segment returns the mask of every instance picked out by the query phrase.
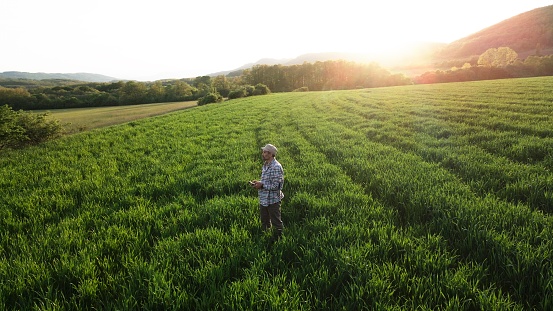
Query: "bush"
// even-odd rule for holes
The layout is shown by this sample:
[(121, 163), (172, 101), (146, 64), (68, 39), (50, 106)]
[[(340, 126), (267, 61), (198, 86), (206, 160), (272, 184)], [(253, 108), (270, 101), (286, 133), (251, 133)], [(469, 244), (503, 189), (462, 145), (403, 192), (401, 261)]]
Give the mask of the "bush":
[(242, 98), (247, 96), (247, 92), (245, 88), (241, 88), (241, 89), (231, 91), (228, 95), (228, 98), (231, 99)]
[(255, 87), (254, 94), (252, 95), (266, 95), (270, 93), (271, 92), (269, 88), (264, 84), (258, 83)]
[(217, 89), (217, 91), (224, 99), (224, 97), (228, 97), (231, 91), (229, 90), (231, 89)]
[(308, 87), (304, 86), (299, 88), (298, 88), (292, 91), (295, 92), (307, 92), (309, 91)]
[(220, 102), (223, 100), (222, 96), (218, 93), (208, 93), (208, 94), (202, 97), (198, 100), (198, 105), (200, 106), (205, 105), (211, 103), (215, 103)]
[(0, 108), (0, 149), (11, 148), (19, 148), (28, 145), (37, 144), (60, 135), (62, 131), (62, 127), (57, 120), (46, 120), (48, 113), (36, 114), (31, 112), (15, 111), (6, 104)]
[(254, 87), (250, 85), (246, 85), (245, 88), (246, 92), (246, 96), (253, 96), (255, 91), (255, 88)]
[(24, 140), (24, 129), (20, 126), (17, 123), (16, 113), (7, 105), (3, 105), (5, 106), (0, 106), (0, 149), (8, 147), (19, 141)]

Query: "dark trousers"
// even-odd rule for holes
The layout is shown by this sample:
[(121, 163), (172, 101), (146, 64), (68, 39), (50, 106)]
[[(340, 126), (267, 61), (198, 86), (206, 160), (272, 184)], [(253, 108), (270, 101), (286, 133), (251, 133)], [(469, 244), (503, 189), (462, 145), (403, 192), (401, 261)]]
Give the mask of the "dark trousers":
[(283, 223), (281, 219), (281, 201), (276, 203), (265, 206), (260, 205), (260, 218), (263, 230), (267, 230), (271, 228), (271, 225), (275, 227), (276, 231), (275, 234), (280, 235), (283, 229)]

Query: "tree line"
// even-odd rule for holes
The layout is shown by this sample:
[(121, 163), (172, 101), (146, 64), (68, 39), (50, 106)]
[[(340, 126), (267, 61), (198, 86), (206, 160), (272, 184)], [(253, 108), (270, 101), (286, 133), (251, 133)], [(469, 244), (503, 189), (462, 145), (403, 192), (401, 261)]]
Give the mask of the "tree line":
[(242, 74), (242, 78), (246, 83), (253, 84), (261, 83), (267, 86), (271, 91), (278, 92), (288, 92), (302, 89), (312, 91), (337, 90), (380, 87), (412, 84), (411, 80), (402, 74), (393, 74), (381, 67), (376, 63), (364, 64), (339, 60), (311, 63), (305, 63), (301, 65), (284, 66), (282, 65), (258, 65), (246, 70)]
[(224, 97), (234, 96), (234, 98), (267, 94), (271, 91), (258, 82), (253, 86), (242, 84), (240, 78), (229, 78), (222, 75), (216, 77), (202, 76), (191, 79), (169, 80), (160, 80), (153, 82), (123, 81), (104, 83), (93, 83), (71, 84), (67, 83), (63, 85), (45, 87), (41, 86), (27, 87), (0, 87), (0, 105), (7, 105), (14, 109), (35, 110), (111, 106), (198, 100), (199, 105), (219, 101)]
[(105, 83), (61, 84), (56, 86), (14, 87), (0, 87), (0, 105), (8, 105), (14, 109), (33, 110), (124, 105), (197, 100), (199, 105), (241, 97), (266, 94), (273, 92), (342, 90), (349, 89), (394, 86), (401, 85), (467, 81), (536, 76), (553, 75), (553, 55), (540, 56), (538, 50), (536, 55), (527, 57), (524, 61), (519, 60), (516, 51), (506, 47), (489, 50), (459, 67), (455, 66), (447, 70), (430, 71), (411, 79), (402, 74), (393, 74), (376, 63), (364, 64), (339, 60), (288, 66), (280, 65), (258, 65), (242, 71), (240, 75), (232, 76), (219, 75), (215, 77), (201, 76), (191, 79), (169, 80), (160, 80), (153, 82), (121, 81)]
[(553, 75), (553, 55), (541, 56), (539, 50), (536, 51), (536, 55), (529, 56), (524, 60), (520, 60), (517, 53), (513, 50), (507, 47), (489, 49), (478, 57), (470, 62), (463, 64), (460, 68), (455, 66), (448, 70), (439, 70), (427, 72), (413, 79), (413, 82), (417, 84), (423, 84), (473, 81), (512, 78), (518, 78), (542, 76), (549, 76)]
[(208, 92), (200, 88), (194, 87), (181, 80), (176, 80), (169, 83), (161, 81), (150, 83), (131, 81), (120, 81), (108, 83), (88, 83), (77, 85), (68, 85), (48, 87), (20, 88), (0, 88), (0, 104), (7, 104), (16, 109), (32, 110), (47, 109), (111, 106), (148, 103), (192, 100), (199, 97)]
[(271, 92), (285, 92), (297, 90), (308, 90), (313, 91), (378, 87), (408, 84), (412, 82), (403, 75), (394, 75), (376, 64), (361, 64), (339, 60), (290, 66), (276, 65), (272, 66), (260, 65), (244, 71), (240, 76), (230, 77), (223, 75), (214, 77), (202, 76), (192, 79), (170, 80), (161, 80), (153, 82), (121, 81), (106, 83), (87, 83), (71, 85), (69, 84), (49, 87), (41, 86), (31, 88), (19, 87), (11, 88), (0, 87), (0, 104), (6, 104), (15, 109), (34, 110), (87, 107), (109, 106), (195, 100), (200, 104), (221, 101), (222, 98), (235, 98), (267, 94)]

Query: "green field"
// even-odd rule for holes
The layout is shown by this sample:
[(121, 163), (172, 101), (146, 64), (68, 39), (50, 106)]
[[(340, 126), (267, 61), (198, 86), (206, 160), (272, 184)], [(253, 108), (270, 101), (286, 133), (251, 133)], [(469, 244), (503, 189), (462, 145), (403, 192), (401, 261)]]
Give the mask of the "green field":
[[(255, 310), (553, 310), (553, 172), (553, 77), (337, 91), (274, 94), (212, 104), (72, 135), (35, 147), (0, 154), (0, 309), (212, 310), (216, 309)], [(269, 235), (260, 231), (256, 195), (246, 181), (259, 177), (261, 168), (260, 147), (269, 142), (279, 147), (279, 159), (285, 170), (283, 213), (284, 237), (269, 248)]]
[(63, 125), (65, 133), (70, 134), (132, 121), (143, 118), (155, 116), (191, 107), (196, 106), (197, 101), (191, 101), (187, 102), (178, 102), (120, 106), (104, 107), (81, 108), (65, 109), (58, 109), (46, 111), (35, 111), (38, 113), (49, 113), (51, 117), (59, 121)]

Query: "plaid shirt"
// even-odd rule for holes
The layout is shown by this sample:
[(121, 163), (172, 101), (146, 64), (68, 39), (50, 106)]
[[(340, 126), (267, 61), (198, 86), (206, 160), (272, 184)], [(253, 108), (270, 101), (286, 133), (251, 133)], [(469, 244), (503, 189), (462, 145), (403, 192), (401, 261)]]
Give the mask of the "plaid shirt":
[(282, 200), (284, 196), (282, 189), (284, 181), (284, 176), (283, 169), (280, 163), (274, 158), (270, 163), (263, 165), (262, 169), (261, 180), (260, 180), (264, 187), (258, 190), (260, 205), (265, 206), (276, 203)]

